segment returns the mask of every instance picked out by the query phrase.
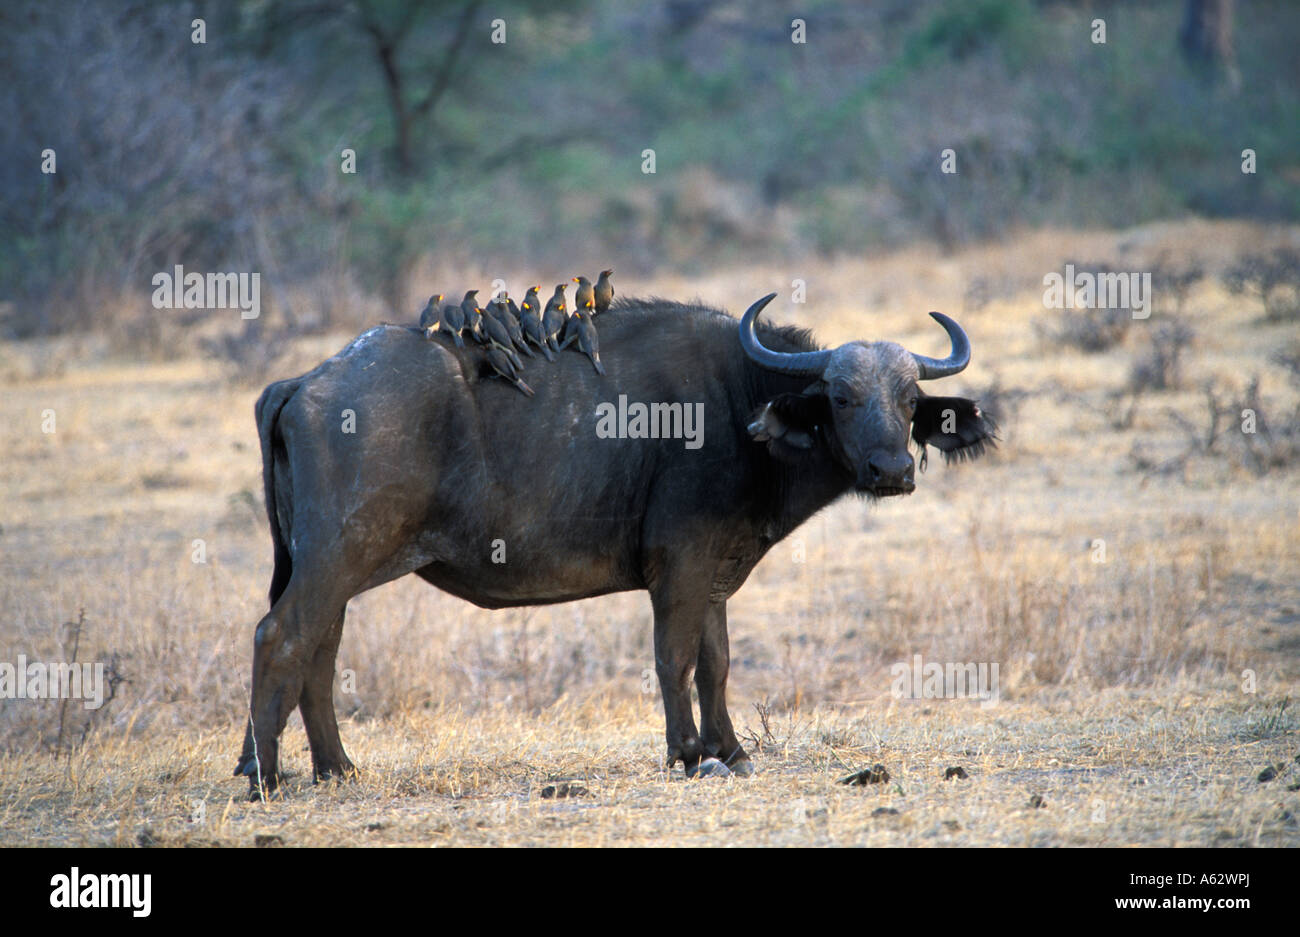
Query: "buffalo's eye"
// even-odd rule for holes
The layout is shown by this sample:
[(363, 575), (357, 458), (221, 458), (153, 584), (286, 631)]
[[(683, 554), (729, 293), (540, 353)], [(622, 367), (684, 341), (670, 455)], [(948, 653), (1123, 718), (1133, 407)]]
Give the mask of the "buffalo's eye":
[(920, 399), (916, 396), (914, 396), (909, 399), (908, 403), (909, 409), (914, 411), (917, 407)]
[(842, 409), (846, 408), (848, 405), (848, 400), (844, 397), (838, 396), (834, 398), (834, 402), (837, 408)]

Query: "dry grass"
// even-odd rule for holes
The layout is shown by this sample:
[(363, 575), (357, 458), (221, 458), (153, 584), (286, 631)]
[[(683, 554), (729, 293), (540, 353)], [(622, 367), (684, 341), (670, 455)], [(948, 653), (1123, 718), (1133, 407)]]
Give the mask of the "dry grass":
[[(251, 405), (260, 388), (230, 384), (220, 367), (192, 356), (150, 365), (103, 357), (93, 338), (0, 347), (0, 444), (6, 453), (0, 539), (0, 662), (65, 656), (68, 623), (85, 609), (80, 659), (117, 660), (129, 683), (95, 716), (71, 706), (60, 741), (58, 703), (0, 700), (0, 844), (248, 844), (272, 835), (287, 844), (970, 844), (1300, 844), (1296, 717), (1286, 698), (1300, 698), (1300, 507), (1294, 466), (1259, 475), (1214, 454), (1196, 455), (1168, 473), (1135, 469), (1135, 446), (1156, 463), (1187, 448), (1169, 408), (1200, 418), (1203, 379), (1241, 385), (1260, 372), (1262, 398), (1282, 414), (1294, 411), (1296, 390), (1269, 369), (1269, 355), (1293, 335), (1222, 289), (1215, 274), (1191, 290), (1183, 314), (1201, 339), (1183, 363), (1186, 389), (1148, 393), (1122, 430), (1105, 413), (1161, 311), (1101, 355), (1043, 347), (1041, 277), (1074, 256), (1109, 257), (1120, 269), (1140, 269), (1159, 255), (1190, 256), (1216, 273), (1239, 252), (1280, 243), (1295, 232), (1199, 223), (1126, 232), (1043, 233), (945, 258), (919, 248), (870, 263), (824, 263), (787, 271), (720, 271), (706, 279), (619, 283), (623, 291), (705, 299), (738, 312), (757, 295), (806, 279), (809, 304), (775, 310), (777, 317), (811, 326), (825, 343), (884, 335), (931, 354), (942, 352), (943, 336), (922, 313), (932, 308), (956, 311), (975, 341), (975, 365), (944, 391), (977, 393), (998, 381), (1021, 396), (1001, 449), (982, 463), (950, 468), (933, 458), (915, 496), (874, 506), (850, 500), (817, 517), (771, 553), (731, 604), (733, 718), (759, 745), (751, 781), (685, 783), (662, 772), (662, 714), (652, 681), (649, 600), (635, 593), (550, 608), (485, 613), (408, 578), (352, 601), (338, 666), (355, 676), (355, 693), (337, 692), (345, 745), (365, 774), (354, 785), (311, 787), (304, 735), (295, 715), (283, 746), (289, 797), (264, 805), (243, 803), (243, 782), (228, 777), (239, 746), (254, 623), (263, 611), (270, 567)], [(918, 654), (931, 661), (992, 661), (1000, 665), (1000, 703), (893, 700), (889, 666)], [(310, 365), (351, 337), (343, 334), (294, 342), (268, 378)], [(893, 776), (887, 786), (841, 787), (836, 778), (879, 761)], [(982, 307), (959, 312), (974, 277), (1002, 285)], [(541, 790), (555, 779), (580, 779), (587, 796), (548, 800)], [(56, 411), (57, 433), (40, 432), (44, 410)], [(430, 268), (412, 289), (448, 282)], [(971, 778), (944, 782), (943, 769), (958, 764)], [(1260, 770), (1285, 763), (1278, 778), (1259, 783)], [(204, 541), (206, 563), (192, 562), (195, 539)]]
[[(227, 774), (238, 735), (232, 730), (153, 735), (148, 742), (106, 739), (65, 759), (7, 759), (0, 763), (0, 845), (253, 845), (275, 836), (285, 845), (860, 845), (1283, 845), (1295, 843), (1295, 796), (1282, 791), (1299, 773), (1293, 768), (1265, 785), (1254, 780), (1261, 766), (1296, 748), (1275, 738), (1253, 739), (1241, 730), (1266, 714), (1264, 703), (1225, 703), (1221, 695), (1171, 684), (1157, 692), (1047, 693), (1034, 703), (1006, 703), (986, 712), (958, 705), (868, 704), (776, 716), (758, 775), (748, 782), (686, 783), (661, 771), (660, 716), (653, 701), (595, 695), (549, 707), (534, 721), (504, 703), (468, 713), (450, 707), (346, 726), (347, 743), (368, 770), (354, 783), (313, 787), (300, 775), (288, 782), (288, 797), (265, 804), (246, 803)], [(846, 787), (835, 783), (850, 767), (886, 763), (892, 780), (874, 787)], [(545, 797), (547, 784), (576, 777), (587, 793), (562, 799)], [(968, 779), (944, 781), (946, 768), (963, 766)], [(302, 748), (304, 735), (291, 729), (287, 749)]]

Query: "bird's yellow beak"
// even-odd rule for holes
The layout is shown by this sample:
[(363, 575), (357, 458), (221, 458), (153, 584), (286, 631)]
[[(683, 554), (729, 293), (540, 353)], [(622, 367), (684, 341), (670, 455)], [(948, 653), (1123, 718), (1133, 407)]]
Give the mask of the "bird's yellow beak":
[(579, 278), (578, 277), (574, 277), (573, 279), (572, 277), (572, 282), (579, 282)]

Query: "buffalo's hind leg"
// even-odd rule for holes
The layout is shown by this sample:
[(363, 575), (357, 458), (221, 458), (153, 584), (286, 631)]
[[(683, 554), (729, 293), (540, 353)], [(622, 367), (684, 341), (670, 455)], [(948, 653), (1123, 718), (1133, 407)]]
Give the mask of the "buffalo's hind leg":
[(711, 603), (705, 617), (695, 676), (700, 704), (701, 718), (700, 723), (702, 748), (705, 756), (717, 759), (738, 776), (749, 777), (754, 773), (753, 765), (736, 737), (726, 704), (725, 693), (729, 670), (729, 647), (725, 602)]
[[(332, 711), (332, 691), (328, 698), (320, 693), (321, 660), (328, 658), (331, 688), (333, 659), (342, 625), (344, 607), (351, 594), (333, 571), (310, 569), (304, 564), (296, 566), (285, 590), (270, 612), (259, 623), (255, 631), (250, 713), (244, 748), (234, 774), (249, 776), (252, 797), (275, 791), (280, 781), (278, 766), (278, 740), (294, 707), (298, 706), (309, 686), (308, 677), (314, 673), (308, 706), (311, 716), (304, 716), (312, 742), (315, 762), (317, 739), (323, 744), (322, 753), (343, 753)], [(328, 723), (322, 711), (328, 706)], [(318, 658), (319, 649), (326, 652)]]
[(341, 638), (346, 610), (339, 614), (322, 639), (308, 666), (299, 704), (312, 756), (314, 781), (350, 778), (356, 774), (356, 770), (344, 750), (339, 733), (333, 698), (333, 689), (337, 652)]

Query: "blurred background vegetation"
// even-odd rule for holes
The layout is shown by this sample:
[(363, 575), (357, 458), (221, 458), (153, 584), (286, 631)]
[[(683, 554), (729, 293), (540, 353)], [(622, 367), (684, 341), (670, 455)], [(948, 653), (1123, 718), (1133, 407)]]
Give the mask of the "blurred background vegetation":
[[(350, 296), (372, 296), (392, 310), (411, 303), (410, 272), (422, 262), (598, 268), (612, 263), (628, 276), (670, 265), (686, 271), (810, 255), (862, 254), (924, 239), (951, 248), (1037, 226), (1112, 227), (1193, 215), (1295, 221), (1300, 212), (1300, 7), (1293, 0), (1108, 2), (1076, 0), (811, 0), (793, 14), (786, 3), (686, 0), (529, 2), (330, 0), (81, 3), (9, 0), (0, 13), (0, 337), (24, 337), (114, 323), (107, 298), (148, 295), (151, 275), (179, 263), (192, 270), (256, 270), (263, 276), (263, 300), (298, 328), (327, 327)], [(957, 175), (938, 172), (941, 149), (957, 152)], [(43, 149), (57, 152), (57, 174), (39, 173)], [(1241, 150), (1258, 153), (1259, 172), (1241, 173)], [(806, 20), (806, 44), (791, 42), (791, 19)], [(343, 149), (356, 150), (356, 174), (340, 172)], [(1089, 39), (1095, 17), (1106, 20), (1106, 44)], [(190, 41), (195, 16), (206, 21), (206, 43)], [(655, 150), (656, 174), (642, 173), (645, 149)], [(496, 19), (505, 20), (506, 43), (491, 42)]]

